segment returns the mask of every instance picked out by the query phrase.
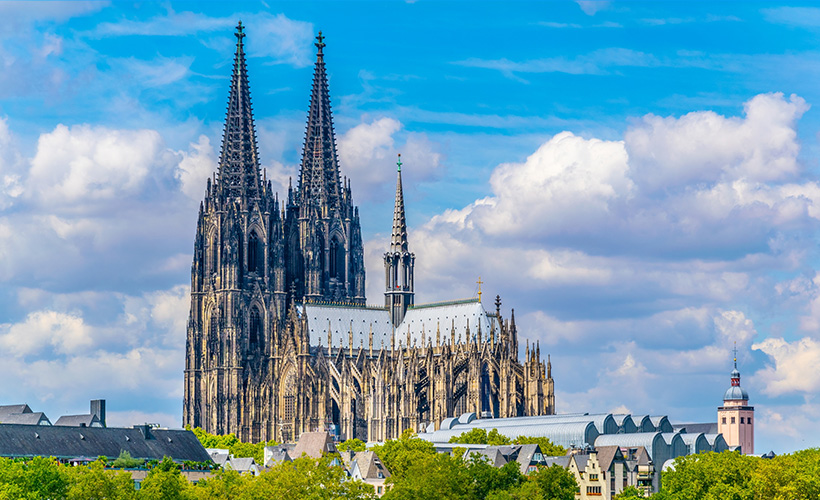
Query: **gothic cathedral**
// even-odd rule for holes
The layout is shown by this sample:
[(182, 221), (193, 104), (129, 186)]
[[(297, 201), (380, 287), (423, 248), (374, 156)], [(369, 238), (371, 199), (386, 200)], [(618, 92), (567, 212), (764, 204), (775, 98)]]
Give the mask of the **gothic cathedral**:
[(397, 437), (405, 429), (438, 428), (444, 419), (472, 411), (484, 418), (554, 414), (554, 393), (550, 365), (541, 361), (540, 347), (527, 345), (524, 363), (518, 362), (518, 335), (513, 311), (508, 319), (502, 316), (500, 299), (496, 296), (495, 311), (485, 311), (479, 298), (420, 305), (414, 303), (414, 255), (409, 249), (399, 160), (391, 244), (385, 255), (385, 306), (366, 306), (364, 255), (358, 210), (353, 203), (350, 181), (340, 176), (323, 50), (325, 45), (320, 31), (298, 186), (288, 188), (287, 201), (280, 201), (260, 168), (244, 50), (244, 34), (241, 22), (236, 31), (237, 44), (218, 172), (207, 182), (204, 201), (200, 204), (191, 274), (191, 306), (187, 330), (183, 422), (216, 434), (235, 433), (242, 441), (292, 441), (305, 431), (329, 430), (339, 439), (381, 441)]

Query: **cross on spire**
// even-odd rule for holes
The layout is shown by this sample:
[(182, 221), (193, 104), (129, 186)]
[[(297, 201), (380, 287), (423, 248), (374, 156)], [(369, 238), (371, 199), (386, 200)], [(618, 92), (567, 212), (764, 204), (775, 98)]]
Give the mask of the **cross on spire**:
[(401, 172), (401, 167), (403, 164), (401, 160), (401, 153), (398, 153), (398, 158), (397, 162), (398, 172)]
[(322, 54), (322, 49), (327, 45), (322, 42), (326, 38), (322, 35), (322, 31), (319, 31), (317, 37), (315, 37), (317, 41), (315, 45), (317, 48), (320, 55)]
[(244, 27), (240, 19), (236, 28), (236, 32), (235, 35), (240, 43), (242, 43), (242, 39), (246, 36), (244, 32), (243, 31)]
[(481, 297), (482, 293), (481, 286), (484, 282), (482, 281), (480, 275), (477, 282), (476, 282), (478, 285), (478, 298), (479, 302), (481, 301)]
[(737, 366), (737, 351), (736, 340), (734, 343), (733, 354), (734, 354), (733, 359), (734, 367), (736, 370)]

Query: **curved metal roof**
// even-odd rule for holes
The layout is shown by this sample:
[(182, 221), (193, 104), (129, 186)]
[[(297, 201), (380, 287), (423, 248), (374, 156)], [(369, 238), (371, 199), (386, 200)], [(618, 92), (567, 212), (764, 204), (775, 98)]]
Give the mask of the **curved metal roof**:
[(595, 441), (595, 446), (607, 446), (634, 447), (643, 446), (647, 451), (651, 457), (655, 460), (656, 454), (659, 450), (667, 451), (668, 446), (659, 432), (651, 432), (647, 433), (620, 434), (600, 435)]
[(748, 400), (749, 398), (748, 394), (746, 390), (739, 386), (732, 386), (727, 389), (724, 395), (723, 400)]
[(711, 447), (711, 451), (718, 452), (718, 453), (729, 449), (728, 445), (725, 440), (722, 434), (704, 434), (704, 437), (707, 441)]
[(627, 433), (631, 433), (638, 432), (638, 427), (630, 414), (613, 414), (613, 417), (619, 428), (619, 432)]
[(590, 422), (594, 424), (599, 434), (613, 434), (618, 432), (619, 426), (611, 414), (575, 414), (571, 415), (549, 415), (525, 417), (520, 417), (496, 419), (482, 419), (476, 422), (475, 426), (488, 429), (505, 427), (510, 426), (519, 426), (523, 424), (532, 425), (548, 425), (561, 423), (584, 422)]
[(671, 424), (666, 416), (650, 416), (649, 418), (655, 428), (656, 432), (668, 433), (675, 432)]
[(696, 454), (707, 451), (712, 451), (711, 445), (705, 437), (703, 433), (682, 433), (679, 434), (689, 450), (689, 454)]
[[(495, 427), (500, 434), (512, 439), (522, 436), (535, 437), (547, 437), (554, 443), (566, 447), (573, 446), (580, 446), (594, 443), (599, 434), (593, 422), (562, 422), (564, 423), (538, 424), (527, 423), (515, 426), (507, 426)], [(464, 425), (457, 425), (450, 429), (445, 430), (441, 429), (432, 433), (423, 433), (418, 436), (428, 441), (436, 443), (448, 443), (450, 438), (460, 435), (476, 427), (478, 420), (470, 424)]]

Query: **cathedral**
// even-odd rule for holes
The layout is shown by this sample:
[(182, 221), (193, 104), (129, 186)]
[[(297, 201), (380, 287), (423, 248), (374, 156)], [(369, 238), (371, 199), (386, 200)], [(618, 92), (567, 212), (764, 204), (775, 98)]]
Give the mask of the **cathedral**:
[(358, 438), (369, 442), (397, 438), (406, 429), (435, 428), (445, 418), (473, 412), (486, 418), (553, 414), (555, 409), (550, 363), (541, 362), (540, 345), (527, 346), (523, 363), (519, 361), (519, 339), (513, 310), (507, 318), (496, 295), (494, 311), (485, 310), (479, 297), (431, 304), (415, 304), (414, 256), (409, 246), (399, 157), (391, 242), (384, 255), (385, 305), (366, 304), (364, 254), (358, 209), (353, 203), (351, 182), (340, 174), (321, 32), (317, 38), (317, 52), (298, 184), (288, 188), (287, 199), (280, 200), (260, 167), (244, 49), (244, 28), (240, 22), (218, 170), (208, 181), (199, 211), (191, 273), (191, 306), (187, 329), (183, 422), (216, 434), (235, 433), (242, 441), (295, 441), (303, 431), (328, 430), (339, 439)]

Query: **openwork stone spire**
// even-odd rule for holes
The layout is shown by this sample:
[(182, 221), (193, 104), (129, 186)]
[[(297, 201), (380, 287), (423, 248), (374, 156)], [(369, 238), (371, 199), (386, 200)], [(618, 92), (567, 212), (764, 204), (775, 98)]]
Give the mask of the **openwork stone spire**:
[(324, 38), (320, 30), (316, 44), (317, 52), (311, 96), (300, 176), (299, 192), (303, 206), (318, 203), (322, 206), (332, 209), (340, 209), (340, 173), (337, 155), (326, 69), (323, 56)]
[(243, 26), (240, 20), (235, 35), (237, 39), (230, 94), (225, 123), (219, 167), (219, 188), (222, 196), (232, 198), (258, 198), (261, 188), (258, 154), (243, 41), (245, 35)]
[(399, 153), (397, 164), (398, 169), (393, 222), (390, 252), (408, 252), (407, 230), (403, 197), (403, 193), (401, 173), (401, 156)]

